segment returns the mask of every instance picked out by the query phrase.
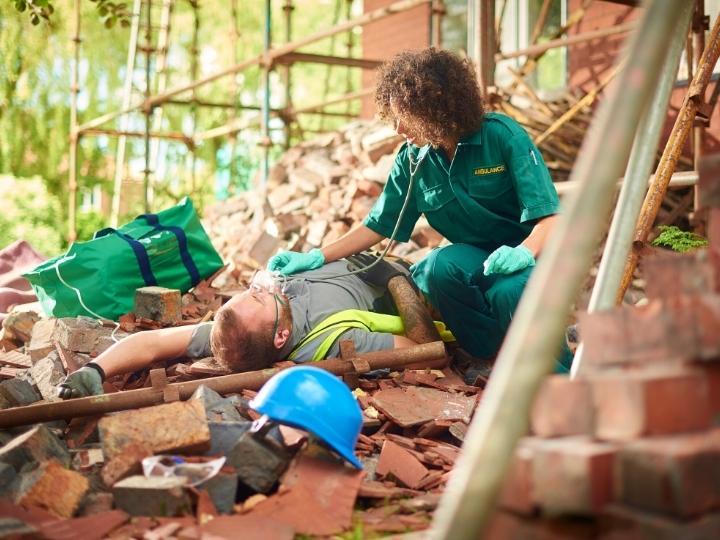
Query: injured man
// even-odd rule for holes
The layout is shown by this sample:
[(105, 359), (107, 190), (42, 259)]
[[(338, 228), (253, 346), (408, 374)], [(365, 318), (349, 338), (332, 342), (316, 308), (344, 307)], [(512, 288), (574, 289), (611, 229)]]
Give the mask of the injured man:
[(287, 359), (300, 363), (339, 356), (340, 340), (351, 339), (359, 353), (416, 345), (403, 334), (403, 329), (396, 312), (387, 288), (388, 280), (399, 274), (409, 276), (409, 272), (400, 264), (384, 260), (360, 274), (348, 274), (349, 261), (336, 261), (316, 270), (293, 275), (283, 284), (265, 271), (258, 272), (247, 290), (231, 298), (217, 313), (213, 322), (136, 333), (115, 344), (81, 369), (67, 376), (58, 387), (58, 395), (64, 399), (103, 394), (102, 384), (106, 378), (139, 370), (159, 361), (186, 357), (199, 359), (211, 356), (233, 373), (263, 369), (280, 360)]

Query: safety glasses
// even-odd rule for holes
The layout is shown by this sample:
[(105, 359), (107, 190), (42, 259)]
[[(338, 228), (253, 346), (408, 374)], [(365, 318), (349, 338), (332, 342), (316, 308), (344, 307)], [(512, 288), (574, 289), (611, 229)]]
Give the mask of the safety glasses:
[(266, 293), (272, 295), (275, 303), (275, 320), (273, 328), (272, 336), (275, 336), (279, 326), (280, 305), (286, 306), (287, 304), (280, 295), (283, 293), (286, 285), (285, 277), (278, 273), (272, 273), (266, 270), (258, 270), (252, 277), (249, 284), (249, 290), (251, 294), (261, 294)]

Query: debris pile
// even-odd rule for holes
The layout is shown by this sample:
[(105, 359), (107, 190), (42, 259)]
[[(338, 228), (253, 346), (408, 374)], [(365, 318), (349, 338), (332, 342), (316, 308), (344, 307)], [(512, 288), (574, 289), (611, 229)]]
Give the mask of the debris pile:
[[(219, 284), (224, 288), (243, 283), (254, 270), (264, 266), (268, 259), (280, 249), (305, 250), (322, 246), (334, 241), (363, 220), (381, 192), (394, 162), (395, 153), (404, 140), (384, 124), (358, 121), (347, 125), (339, 131), (325, 134), (289, 149), (271, 169), (265, 197), (261, 189), (245, 193), (206, 209), (203, 222), (217, 250), (230, 265), (230, 272), (222, 275)], [(392, 252), (413, 262), (418, 260), (444, 239), (421, 218), (415, 229), (410, 242), (394, 246)]]

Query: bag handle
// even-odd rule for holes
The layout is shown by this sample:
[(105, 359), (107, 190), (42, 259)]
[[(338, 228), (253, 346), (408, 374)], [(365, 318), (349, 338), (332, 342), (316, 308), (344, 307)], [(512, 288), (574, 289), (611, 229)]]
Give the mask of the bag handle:
[(158, 230), (166, 230), (173, 233), (176, 237), (180, 254), (181, 260), (187, 271), (190, 276), (191, 282), (194, 287), (201, 281), (201, 277), (196, 265), (188, 249), (188, 244), (187, 237), (184, 230), (180, 227), (161, 225), (157, 214), (142, 214), (135, 219), (142, 219), (146, 220), (148, 224)]
[(134, 253), (138, 263), (142, 277), (146, 286), (157, 286), (157, 281), (152, 271), (150, 261), (146, 250), (143, 244), (128, 235), (110, 227), (100, 230), (95, 233), (93, 238), (96, 239), (113, 234), (126, 241), (130, 246)]

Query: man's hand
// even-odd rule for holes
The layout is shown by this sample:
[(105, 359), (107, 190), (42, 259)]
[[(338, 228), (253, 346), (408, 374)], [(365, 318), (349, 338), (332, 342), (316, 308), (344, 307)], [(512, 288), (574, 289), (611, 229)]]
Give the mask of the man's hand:
[(91, 363), (68, 375), (58, 387), (58, 395), (63, 399), (77, 398), (103, 394), (103, 375), (102, 368), (96, 364)]
[[(401, 265), (382, 259), (369, 269), (355, 274), (360, 278), (367, 283), (382, 288), (386, 288), (389, 280), (398, 275), (402, 275), (407, 276), (408, 274)], [(346, 257), (348, 264), (348, 270), (353, 271), (367, 267), (374, 263), (378, 260), (378, 256), (364, 252)]]
[(535, 259), (532, 253), (523, 245), (521, 244), (513, 248), (505, 245), (501, 246), (490, 254), (484, 263), (484, 275), (488, 276), (492, 274), (510, 274), (531, 266), (535, 266)]
[(289, 251), (283, 251), (271, 258), (267, 264), (268, 271), (277, 271), (284, 275), (289, 275), (309, 270), (317, 269), (325, 264), (325, 257), (320, 249), (315, 248), (306, 253), (302, 253)]

